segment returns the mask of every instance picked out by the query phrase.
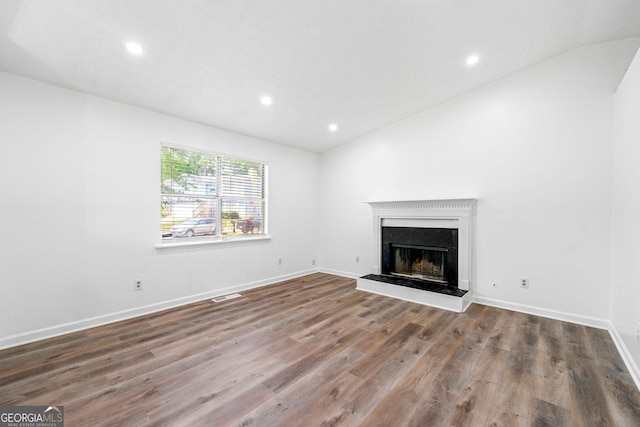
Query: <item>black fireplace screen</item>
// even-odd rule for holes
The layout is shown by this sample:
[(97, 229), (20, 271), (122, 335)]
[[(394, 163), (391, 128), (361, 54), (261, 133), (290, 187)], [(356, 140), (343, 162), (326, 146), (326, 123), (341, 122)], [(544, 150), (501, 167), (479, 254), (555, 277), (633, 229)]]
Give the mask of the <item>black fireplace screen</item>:
[(391, 227), (383, 226), (381, 232), (381, 267), (380, 271), (382, 275), (407, 277), (411, 279), (416, 279), (452, 287), (458, 287), (458, 229), (433, 228)]
[(447, 250), (443, 248), (430, 247), (407, 245), (391, 245), (392, 257), (392, 263), (389, 274), (394, 275), (416, 278), (442, 283), (446, 283)]

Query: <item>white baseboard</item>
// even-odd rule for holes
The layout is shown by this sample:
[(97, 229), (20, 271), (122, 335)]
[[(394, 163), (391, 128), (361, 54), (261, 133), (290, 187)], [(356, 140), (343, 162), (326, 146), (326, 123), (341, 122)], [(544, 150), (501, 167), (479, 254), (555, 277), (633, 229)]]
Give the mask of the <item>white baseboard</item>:
[(265, 286), (319, 272), (316, 269), (307, 270), (262, 280), (215, 290), (207, 292), (126, 310), (48, 327), (37, 330), (0, 338), (0, 350), (74, 332), (124, 320), (165, 310), (222, 295)]
[(610, 326), (609, 320), (563, 312), (515, 303), (478, 296), (474, 296), (474, 302), (484, 305), (515, 311), (568, 322), (596, 328), (608, 330)]
[(640, 369), (634, 360), (624, 342), (622, 338), (613, 324), (610, 324), (609, 332), (615, 345), (632, 377), (637, 388), (640, 390)]
[(358, 274), (350, 272), (346, 272), (338, 270), (328, 269), (324, 268), (320, 268), (319, 271), (320, 272), (333, 275), (350, 278), (355, 279), (356, 279), (366, 274)]

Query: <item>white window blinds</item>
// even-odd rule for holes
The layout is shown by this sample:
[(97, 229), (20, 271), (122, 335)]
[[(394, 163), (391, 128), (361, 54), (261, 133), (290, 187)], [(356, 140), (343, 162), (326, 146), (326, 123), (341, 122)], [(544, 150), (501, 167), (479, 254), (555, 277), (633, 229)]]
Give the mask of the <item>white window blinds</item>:
[(259, 162), (235, 158), (227, 155), (207, 153), (162, 145), (161, 152), (161, 235), (163, 240), (174, 239), (213, 239), (240, 238), (244, 236), (266, 233), (266, 164)]

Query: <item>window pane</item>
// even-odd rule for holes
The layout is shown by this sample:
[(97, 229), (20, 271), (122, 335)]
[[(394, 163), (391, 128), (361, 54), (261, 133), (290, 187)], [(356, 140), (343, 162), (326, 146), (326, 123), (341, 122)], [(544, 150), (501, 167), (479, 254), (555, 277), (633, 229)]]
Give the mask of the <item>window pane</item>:
[(211, 197), (216, 197), (218, 157), (214, 155), (183, 150), (166, 147), (162, 147), (161, 176), (161, 186), (163, 194), (183, 194), (192, 196)]
[(161, 194), (172, 193), (183, 193), (184, 189), (176, 182), (172, 178), (172, 149), (167, 147), (161, 147)]
[(232, 200), (224, 199), (222, 202), (222, 211), (223, 223), (222, 234), (228, 236), (232, 235), (239, 236), (254, 234), (262, 234), (264, 231), (263, 221), (264, 203), (260, 200)]
[(260, 163), (234, 159), (224, 158), (222, 161), (222, 195), (226, 197), (240, 198), (244, 197), (260, 199), (264, 197), (264, 165)]
[(208, 199), (201, 200), (196, 198), (181, 196), (162, 196), (161, 201), (161, 230), (163, 239), (172, 238), (190, 238), (196, 236), (215, 234), (216, 228), (216, 200)]

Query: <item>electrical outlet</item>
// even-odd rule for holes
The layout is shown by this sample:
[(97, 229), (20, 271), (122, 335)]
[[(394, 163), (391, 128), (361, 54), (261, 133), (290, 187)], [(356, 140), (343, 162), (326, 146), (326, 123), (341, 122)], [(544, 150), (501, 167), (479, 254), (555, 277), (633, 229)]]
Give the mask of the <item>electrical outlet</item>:
[(520, 281), (520, 287), (523, 288), (529, 288), (529, 279), (527, 278), (521, 278)]
[(640, 341), (640, 323), (639, 321), (636, 325), (636, 340)]
[(282, 265), (283, 262), (281, 257), (280, 259), (279, 257), (278, 261), (278, 265)]
[(360, 257), (358, 256), (357, 255), (355, 259), (356, 263), (360, 263)]
[(134, 291), (139, 291), (143, 289), (143, 284), (142, 280), (138, 279), (134, 280)]
[(316, 265), (316, 261), (314, 258), (312, 261), (312, 266), (315, 266)]

